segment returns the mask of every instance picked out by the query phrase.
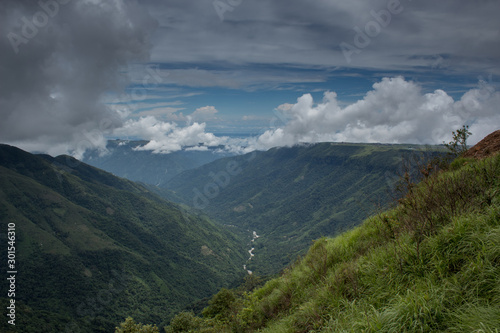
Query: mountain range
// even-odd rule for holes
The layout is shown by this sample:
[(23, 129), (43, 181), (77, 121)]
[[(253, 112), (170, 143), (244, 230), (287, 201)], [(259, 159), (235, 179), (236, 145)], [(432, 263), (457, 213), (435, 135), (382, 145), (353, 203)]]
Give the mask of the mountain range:
[(421, 180), (414, 180), (408, 172), (402, 175), (403, 184), (407, 191), (391, 209), (385, 210), (365, 220), (361, 225), (334, 237), (323, 237), (315, 241), (304, 256), (264, 285), (249, 292), (239, 289), (222, 289), (212, 298), (200, 317), (190, 312), (179, 313), (164, 330), (168, 333), (186, 332), (386, 332), (497, 332), (500, 325), (500, 179), (500, 130), (488, 136), (477, 145), (448, 165), (440, 159), (420, 169)]
[(215, 220), (228, 225), (234, 225), (257, 233), (260, 237), (255, 242), (255, 256), (249, 264), (249, 269), (262, 275), (274, 274), (295, 260), (297, 256), (304, 253), (314, 239), (324, 236), (333, 236), (356, 225), (394, 199), (396, 183), (402, 173), (402, 160), (412, 161), (414, 170), (419, 162), (444, 154), (439, 148), (409, 145), (353, 144), (343, 143), (320, 143), (277, 148), (262, 152), (253, 152), (245, 155), (223, 158), (194, 169), (184, 171), (162, 186), (174, 193), (163, 193), (167, 198), (199, 209)]
[(83, 155), (82, 162), (107, 171), (117, 176), (140, 182), (157, 186), (162, 186), (169, 180), (183, 171), (197, 167), (223, 157), (235, 155), (223, 150), (222, 147), (207, 147), (207, 150), (194, 150), (189, 147), (185, 147), (184, 149), (166, 154), (155, 153), (148, 150), (141, 150), (141, 147), (146, 145), (149, 141), (140, 141), (108, 140), (105, 151), (93, 150), (89, 150)]
[[(203, 298), (210, 296), (222, 287), (238, 283), (246, 273), (242, 267), (247, 258), (245, 253), (248, 241), (233, 233), (230, 228), (190, 214), (178, 206), (162, 199), (141, 185), (100, 170), (67, 156), (34, 155), (8, 145), (0, 145), (0, 221), (3, 241), (7, 239), (8, 226), (15, 226), (15, 263), (17, 270), (15, 285), (16, 326), (9, 325), (2, 319), (0, 331), (37, 332), (109, 332), (129, 314), (143, 321), (166, 323), (172, 315)], [(6, 293), (1, 293), (0, 304), (4, 309), (10, 304)], [(7, 259), (7, 247), (2, 245), (1, 256)], [(8, 290), (8, 281), (2, 278), (2, 290)], [(7, 272), (7, 261), (2, 260), (2, 271)]]
[[(82, 332), (111, 331), (117, 323), (130, 316), (139, 321), (165, 326), (175, 314), (188, 308), (198, 311), (207, 305), (207, 300), (221, 288), (236, 286), (250, 276), (274, 276), (306, 253), (313, 241), (324, 236), (334, 236), (359, 224), (363, 219), (386, 206), (394, 195), (403, 160), (423, 161), (442, 154), (438, 148), (407, 145), (324, 143), (277, 148), (236, 156), (219, 155), (216, 148), (207, 152), (187, 151), (164, 155), (137, 150), (144, 142), (110, 141), (108, 155), (88, 154), (87, 158), (109, 170), (105, 171), (64, 155), (56, 157), (31, 154), (12, 146), (0, 145), (0, 220), (4, 232), (14, 223), (16, 231), (16, 259), (18, 266), (16, 301), (17, 321), (23, 332), (74, 332), (76, 327)], [(2, 295), (0, 305), (7, 307), (9, 299)], [(1, 330), (16, 332), (4, 322)], [(7, 249), (3, 247), (1, 255), (7, 257)], [(135, 182), (117, 175), (140, 181)]]

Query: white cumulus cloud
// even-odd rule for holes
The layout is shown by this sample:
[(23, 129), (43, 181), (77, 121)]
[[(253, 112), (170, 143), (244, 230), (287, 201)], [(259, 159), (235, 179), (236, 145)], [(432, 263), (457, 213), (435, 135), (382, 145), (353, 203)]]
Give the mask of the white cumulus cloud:
[(176, 123), (160, 121), (152, 116), (141, 117), (137, 120), (129, 120), (125, 122), (124, 126), (114, 131), (114, 135), (121, 136), (131, 136), (150, 141), (146, 145), (139, 147), (138, 150), (150, 150), (156, 153), (167, 153), (180, 150), (185, 147), (196, 146), (216, 146), (224, 143), (224, 138), (216, 137), (214, 134), (205, 132), (206, 123), (200, 123), (196, 122), (184, 127), (180, 127)]
[(193, 113), (188, 116), (188, 121), (206, 121), (213, 120), (217, 119), (216, 115), (219, 111), (213, 106), (205, 106), (203, 107), (197, 108)]
[(335, 92), (326, 92), (322, 102), (316, 104), (310, 94), (302, 95), (295, 104), (284, 104), (278, 108), (289, 120), (283, 127), (269, 130), (262, 134), (255, 143), (257, 148), (264, 149), (276, 146), (292, 145), (302, 142), (322, 142), (327, 141), (438, 144), (450, 139), (451, 132), (465, 124), (469, 124), (472, 134), (471, 143), (477, 142), (492, 131), (499, 128), (500, 116), (497, 111), (500, 100), (500, 93), (495, 91), (490, 85), (481, 81), (476, 89), (469, 90), (457, 102), (443, 90), (436, 90), (430, 93), (424, 93), (419, 85), (402, 77), (385, 78), (373, 85), (373, 89), (365, 94), (364, 98), (342, 108)]

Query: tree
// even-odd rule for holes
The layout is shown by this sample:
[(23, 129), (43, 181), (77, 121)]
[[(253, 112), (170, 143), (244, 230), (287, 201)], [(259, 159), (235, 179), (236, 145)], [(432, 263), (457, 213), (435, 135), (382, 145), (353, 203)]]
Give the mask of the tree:
[(131, 317), (127, 317), (125, 321), (120, 324), (120, 327), (116, 327), (115, 329), (115, 333), (159, 333), (159, 328), (155, 325), (153, 326), (149, 324), (150, 325), (144, 325), (140, 323), (135, 323), (134, 319)]
[(450, 152), (452, 154), (457, 157), (464, 153), (468, 150), (467, 141), (468, 137), (472, 134), (469, 130), (469, 125), (463, 125), (462, 128), (452, 132), (453, 139), (449, 143), (443, 142), (446, 147)]
[(203, 319), (195, 316), (192, 312), (182, 312), (178, 314), (171, 320), (170, 325), (165, 328), (165, 332), (169, 333), (190, 332), (199, 330), (202, 325)]
[(234, 308), (236, 301), (236, 297), (233, 291), (229, 290), (223, 287), (209, 302), (209, 306), (204, 309), (202, 313), (204, 317), (209, 318), (213, 318), (224, 321), (229, 319), (234, 310)]

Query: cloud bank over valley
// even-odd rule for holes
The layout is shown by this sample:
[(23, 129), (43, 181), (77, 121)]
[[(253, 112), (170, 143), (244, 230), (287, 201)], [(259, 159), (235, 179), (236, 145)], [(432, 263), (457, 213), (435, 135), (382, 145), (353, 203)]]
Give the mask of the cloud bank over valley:
[(149, 140), (148, 144), (138, 148), (156, 153), (168, 153), (182, 149), (206, 150), (210, 146), (222, 146), (224, 150), (239, 153), (307, 142), (329, 141), (438, 144), (451, 139), (451, 131), (469, 124), (473, 144), (498, 127), (500, 58), (498, 1), (432, 1), (386, 0), (322, 1), (276, 0), (191, 2), (182, 0), (80, 0), (5, 0), (0, 3), (0, 142), (14, 145), (29, 151), (72, 155), (79, 158), (88, 148), (104, 151), (108, 139)]

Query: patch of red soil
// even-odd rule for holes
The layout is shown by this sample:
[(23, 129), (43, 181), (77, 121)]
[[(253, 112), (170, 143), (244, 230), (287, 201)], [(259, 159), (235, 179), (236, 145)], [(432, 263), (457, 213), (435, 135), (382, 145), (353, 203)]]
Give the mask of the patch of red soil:
[(500, 129), (487, 136), (473, 147), (468, 150), (468, 151), (464, 153), (463, 157), (481, 159), (495, 154), (500, 151)]

